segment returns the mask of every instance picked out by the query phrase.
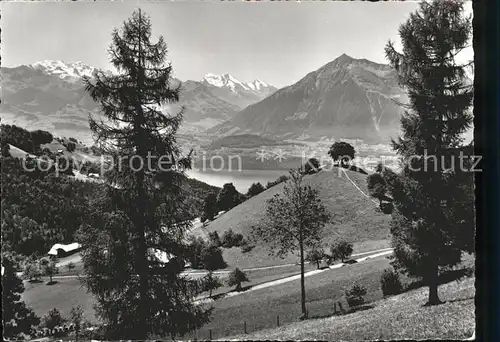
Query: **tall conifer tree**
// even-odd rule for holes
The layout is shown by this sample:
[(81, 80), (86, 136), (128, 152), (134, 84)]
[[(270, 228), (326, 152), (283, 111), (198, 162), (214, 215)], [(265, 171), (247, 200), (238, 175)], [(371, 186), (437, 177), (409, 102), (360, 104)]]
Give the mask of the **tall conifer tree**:
[(470, 127), (472, 120), (470, 109), (474, 90), (466, 81), (465, 65), (457, 63), (455, 56), (468, 46), (471, 29), (471, 19), (464, 16), (463, 3), (449, 0), (436, 0), (430, 3), (422, 2), (419, 7), (399, 29), (403, 52), (397, 52), (392, 42), (388, 43), (385, 51), (390, 63), (397, 71), (400, 83), (408, 92), (409, 102), (401, 119), (402, 136), (392, 143), (394, 148), (402, 158), (404, 167), (403, 176), (398, 181), (400, 186), (392, 187), (395, 208), (391, 226), (392, 240), (395, 251), (395, 266), (411, 276), (422, 278), (429, 287), (428, 305), (440, 303), (438, 295), (438, 277), (440, 269), (452, 266), (460, 262), (462, 250), (471, 250), (474, 228), (470, 213), (465, 217), (457, 212), (463, 207), (474, 208), (469, 194), (463, 192), (456, 180), (461, 179), (470, 187), (472, 176), (463, 177), (464, 170), (460, 170), (459, 164), (451, 157), (460, 147), (462, 134)]
[[(111, 169), (105, 173), (106, 188), (93, 205), (94, 210), (91, 222), (81, 229), (80, 240), (83, 245), (84, 283), (97, 298), (97, 313), (105, 321), (109, 338), (145, 339), (151, 336), (180, 336), (199, 327), (207, 322), (211, 310), (192, 304), (200, 286), (199, 282), (181, 276), (182, 267), (177, 261), (186, 254), (185, 233), (192, 223), (185, 221), (189, 211), (185, 194), (180, 186), (184, 168), (190, 166), (190, 155), (182, 158), (180, 148), (176, 141), (176, 133), (182, 120), (182, 111), (175, 115), (165, 114), (160, 109), (179, 100), (179, 88), (171, 85), (172, 66), (166, 63), (167, 49), (162, 36), (155, 44), (151, 40), (151, 24), (149, 18), (138, 9), (124, 24), (122, 30), (113, 30), (110, 50), (111, 62), (118, 73), (97, 72), (94, 79), (85, 78), (86, 87), (94, 100), (100, 104), (105, 120), (98, 121), (90, 117), (90, 127), (98, 144), (110, 157)], [(161, 255), (170, 257), (171, 262), (163, 262)]]
[(35, 327), (40, 323), (40, 319), (35, 314), (21, 299), (21, 295), (24, 291), (24, 286), (22, 280), (17, 277), (14, 262), (7, 254), (2, 256), (2, 317), (3, 333), (4, 337), (14, 339), (21, 339), (27, 335), (33, 335)]

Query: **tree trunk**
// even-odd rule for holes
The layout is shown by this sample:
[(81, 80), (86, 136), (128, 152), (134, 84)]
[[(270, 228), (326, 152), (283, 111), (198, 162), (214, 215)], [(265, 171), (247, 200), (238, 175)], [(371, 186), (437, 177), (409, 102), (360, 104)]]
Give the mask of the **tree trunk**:
[(300, 239), (299, 244), (300, 250), (300, 254), (301, 276), (301, 309), (302, 315), (300, 316), (304, 319), (307, 319), (306, 302), (305, 286), (304, 267), (304, 251), (302, 235), (302, 228), (300, 231)]
[(209, 298), (213, 297), (212, 296), (212, 289), (210, 289), (209, 292)]
[[(138, 239), (138, 258), (137, 263), (139, 267), (138, 271), (139, 277), (139, 294), (140, 298), (139, 307), (139, 315), (138, 319), (139, 323), (136, 331), (138, 332), (137, 339), (146, 339), (149, 334), (148, 324), (149, 312), (149, 302), (148, 293), (149, 283), (148, 279), (149, 275), (149, 265), (147, 257), (146, 227), (147, 223), (147, 194), (144, 185), (144, 164), (140, 170), (136, 172), (138, 202), (137, 205), (138, 223), (137, 227)], [(147, 158), (147, 147), (144, 146), (145, 136), (144, 126), (146, 121), (141, 102), (141, 97), (136, 105), (137, 112), (136, 112), (134, 132), (137, 136), (136, 146), (137, 154), (141, 157), (143, 161)], [(144, 62), (142, 52), (142, 42), (139, 34), (138, 49), (138, 62), (139, 66), (137, 76), (137, 87), (142, 88), (144, 84)], [(139, 8), (139, 29), (140, 27), (140, 20), (142, 20), (141, 10)]]
[[(139, 308), (139, 315), (138, 319), (139, 323), (137, 331), (138, 335), (137, 339), (146, 339), (148, 334), (147, 321), (148, 323), (148, 310), (149, 306), (148, 301), (148, 275), (147, 248), (145, 238), (145, 223), (144, 211), (138, 212), (140, 221), (137, 228), (138, 230), (138, 253), (137, 258), (139, 281), (139, 293), (140, 297)], [(138, 172), (139, 202), (145, 203), (143, 184), (143, 174), (142, 171)]]
[(438, 268), (437, 263), (436, 265), (432, 265), (432, 274), (430, 274), (428, 282), (429, 292), (428, 302), (426, 304), (427, 306), (440, 304), (443, 302), (439, 299), (438, 290)]
[(321, 268), (320, 267), (320, 260), (317, 260), (317, 269)]

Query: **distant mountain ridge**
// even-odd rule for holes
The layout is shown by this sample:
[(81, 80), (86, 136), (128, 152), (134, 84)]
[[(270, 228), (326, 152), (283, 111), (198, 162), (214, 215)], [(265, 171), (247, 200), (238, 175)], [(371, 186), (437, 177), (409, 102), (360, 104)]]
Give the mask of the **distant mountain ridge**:
[[(73, 136), (87, 143), (91, 143), (91, 137), (88, 122), (89, 115), (100, 117), (99, 105), (92, 100), (85, 89), (82, 79), (85, 76), (94, 77), (98, 69), (82, 62), (68, 63), (61, 61), (46, 60), (12, 68), (1, 68), (2, 76), (2, 103), (0, 103), (0, 113), (4, 122), (26, 127), (37, 125), (42, 129), (53, 131), (62, 136)], [(173, 78), (173, 84), (182, 83), (179, 103), (164, 108), (165, 112), (175, 114), (184, 106), (184, 113), (185, 123), (182, 128), (193, 129), (198, 132), (226, 121), (250, 103), (258, 102), (276, 89), (258, 80), (251, 83), (241, 82), (228, 75), (227, 82), (218, 86), (211, 84), (205, 78), (200, 81), (189, 80), (184, 82)]]
[(238, 80), (230, 74), (217, 75), (213, 74), (208, 74), (202, 79), (201, 83), (208, 86), (214, 95), (219, 97), (231, 103), (236, 105), (242, 109), (265, 98), (275, 92), (277, 88), (257, 79), (252, 82), (243, 82)]
[(248, 133), (281, 138), (309, 138), (318, 139), (322, 137), (335, 138), (357, 138), (365, 140), (386, 141), (399, 133), (399, 118), (402, 110), (397, 102), (406, 102), (406, 95), (397, 82), (397, 74), (390, 66), (369, 61), (365, 59), (356, 59), (344, 54), (331, 62), (308, 74), (294, 84), (280, 89), (265, 99), (246, 108), (227, 121), (209, 130), (212, 134), (227, 135)]
[(79, 80), (84, 76), (93, 77), (97, 69), (84, 63), (79, 61), (72, 63), (66, 63), (62, 61), (56, 60), (47, 60), (43, 61), (36, 62), (28, 66), (42, 71), (47, 74), (55, 75), (62, 79), (75, 82)]

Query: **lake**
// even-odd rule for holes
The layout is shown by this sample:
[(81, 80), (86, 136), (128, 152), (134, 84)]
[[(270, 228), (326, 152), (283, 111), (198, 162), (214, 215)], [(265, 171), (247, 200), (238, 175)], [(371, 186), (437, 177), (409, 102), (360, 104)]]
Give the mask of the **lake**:
[(186, 172), (187, 176), (201, 181), (214, 186), (221, 187), (226, 183), (232, 183), (239, 192), (243, 193), (247, 192), (252, 183), (260, 182), (265, 187), (268, 181), (274, 181), (280, 176), (289, 173), (284, 170), (253, 170), (231, 171), (226, 170), (218, 171), (202, 171), (193, 169)]

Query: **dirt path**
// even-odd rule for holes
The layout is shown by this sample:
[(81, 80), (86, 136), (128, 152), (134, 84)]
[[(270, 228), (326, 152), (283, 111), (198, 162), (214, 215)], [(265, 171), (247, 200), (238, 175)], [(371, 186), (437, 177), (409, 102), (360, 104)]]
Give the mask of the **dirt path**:
[[(290, 267), (298, 264), (293, 263), (285, 264), (270, 266), (250, 268), (242, 269), (246, 272), (249, 271), (253, 271), (273, 269), (277, 268)], [(389, 252), (392, 253), (392, 248), (386, 248), (382, 249), (350, 255), (353, 257), (364, 255), (371, 255), (367, 257), (369, 258), (373, 254), (377, 255), (381, 253)], [(75, 262), (81, 260), (80, 255), (75, 255), (64, 260), (57, 264), (58, 267), (63, 266), (71, 262)], [(182, 275), (199, 276), (204, 276), (209, 272), (202, 270), (193, 270), (191, 271), (186, 271), (181, 273)], [(56, 275), (52, 277), (55, 279), (63, 279), (78, 278), (78, 275), (74, 275), (58, 276)], [(212, 272), (217, 275), (222, 275), (229, 274), (232, 270), (221, 270)], [(366, 258), (360, 258), (366, 261)]]
[[(225, 295), (224, 298), (232, 297), (254, 291), (278, 285), (292, 281), (300, 279), (301, 275), (300, 274), (291, 276), (279, 279), (256, 285), (251, 287), (247, 290), (239, 292), (230, 292)], [(347, 264), (342, 263), (333, 265), (323, 269), (320, 269), (307, 272), (304, 273), (304, 277), (307, 277), (345, 266)], [(372, 258), (388, 255), (393, 253), (392, 249), (388, 250), (360, 258), (354, 260), (359, 263)], [(212, 302), (215, 300), (204, 297), (194, 301), (199, 304)]]

